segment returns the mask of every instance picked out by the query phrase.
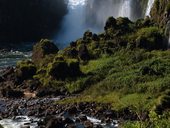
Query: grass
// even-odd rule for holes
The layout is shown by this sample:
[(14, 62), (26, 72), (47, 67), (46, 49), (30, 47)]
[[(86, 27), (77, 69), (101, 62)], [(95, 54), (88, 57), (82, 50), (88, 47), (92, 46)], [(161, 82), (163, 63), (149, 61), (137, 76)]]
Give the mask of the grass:
[[(82, 91), (79, 97), (68, 98), (58, 102), (63, 104), (68, 103), (89, 102), (106, 103), (110, 104), (113, 110), (117, 111), (121, 110), (125, 108), (129, 108), (138, 115), (140, 120), (140, 118), (144, 112), (152, 111), (157, 103), (160, 96), (165, 94), (166, 90), (170, 89), (170, 51), (153, 51), (149, 52), (141, 49), (137, 49), (132, 51), (126, 49), (122, 49), (116, 52), (110, 56), (104, 56), (96, 60), (91, 60), (87, 65), (81, 65), (81, 71), (86, 74), (83, 78), (77, 79), (77, 81), (68, 86), (70, 91), (73, 92), (77, 89)], [(126, 128), (131, 127), (138, 128), (140, 123), (138, 122), (126, 122)], [(148, 67), (148, 71), (144, 71), (144, 67)], [(168, 120), (166, 118), (161, 120)], [(146, 125), (142, 123), (143, 127)]]

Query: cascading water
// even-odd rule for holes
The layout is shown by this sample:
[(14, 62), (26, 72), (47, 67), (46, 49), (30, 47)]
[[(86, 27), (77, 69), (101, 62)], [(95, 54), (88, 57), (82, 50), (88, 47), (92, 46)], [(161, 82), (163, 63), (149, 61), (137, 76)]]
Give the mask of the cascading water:
[(119, 10), (118, 16), (125, 17), (127, 17), (131, 19), (131, 8), (132, 0), (123, 0), (121, 3), (120, 12)]
[(146, 10), (145, 16), (150, 16), (150, 12), (155, 0), (148, 0), (148, 2)]
[[(73, 41), (81, 37), (86, 30), (89, 30), (96, 33), (98, 32), (102, 32), (105, 23), (107, 18), (110, 16), (112, 16), (116, 18), (121, 16), (122, 17), (127, 17), (133, 20), (144, 17), (143, 8), (141, 5), (141, 0), (67, 0), (68, 2), (68, 13), (65, 17), (63, 21), (61, 26), (61, 30), (57, 34), (55, 38), (56, 42), (60, 43), (62, 47), (63, 47), (72, 41)], [(154, 0), (149, 0), (148, 5), (149, 6), (144, 5), (147, 10), (146, 15), (148, 15), (151, 9)]]
[(87, 29), (84, 26), (84, 20), (85, 22), (84, 14), (85, 16), (84, 11), (85, 13), (84, 9), (85, 3), (86, 0), (68, 0), (68, 13), (64, 18), (61, 29), (59, 32), (59, 33), (56, 38), (57, 42), (62, 43), (62, 47), (63, 46), (68, 43), (72, 40), (74, 40), (78, 38), (84, 33), (81, 33)]
[(119, 16), (131, 18), (133, 17), (131, 12), (132, 12), (131, 8), (133, 5), (133, 0), (99, 0), (68, 0), (68, 8), (69, 12), (68, 13), (65, 17), (63, 21), (62, 26), (60, 31), (57, 35), (56, 38), (56, 42), (58, 42), (62, 44), (62, 46), (66, 45), (70, 42), (82, 37), (83, 33), (88, 29), (93, 32), (101, 32), (103, 29), (106, 19), (110, 16), (119, 17)]

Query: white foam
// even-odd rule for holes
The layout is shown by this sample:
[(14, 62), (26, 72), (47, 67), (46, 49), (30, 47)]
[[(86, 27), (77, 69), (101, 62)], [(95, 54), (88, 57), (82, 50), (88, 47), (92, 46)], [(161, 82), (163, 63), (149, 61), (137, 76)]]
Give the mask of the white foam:
[(16, 116), (15, 119), (6, 119), (0, 120), (0, 124), (5, 128), (20, 128), (26, 126), (30, 126), (30, 128), (36, 128), (38, 126), (36, 122), (38, 121), (38, 119), (32, 118), (30, 118), (26, 116)]
[(87, 0), (69, 0), (68, 4), (69, 4), (70, 7), (74, 9), (76, 6), (81, 6), (85, 5), (86, 1)]

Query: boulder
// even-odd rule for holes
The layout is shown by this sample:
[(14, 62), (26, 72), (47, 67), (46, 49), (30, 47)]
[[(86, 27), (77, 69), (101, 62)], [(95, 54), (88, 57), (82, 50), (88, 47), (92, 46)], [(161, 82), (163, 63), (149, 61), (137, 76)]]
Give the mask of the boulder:
[(3, 89), (2, 88), (1, 93), (3, 97), (12, 98), (20, 98), (24, 96), (24, 93), (23, 92), (18, 90), (14, 90), (9, 87), (7, 87)]
[(17, 63), (16, 70), (16, 75), (18, 82), (21, 82), (28, 79), (32, 79), (34, 77), (32, 76), (36, 74), (36, 70), (37, 70), (35, 66), (31, 61), (27, 60), (26, 61), (22, 61)]
[(37, 65), (39, 65), (46, 55), (55, 54), (57, 54), (59, 50), (55, 44), (51, 41), (46, 39), (42, 39), (42, 40), (35, 45), (34, 45), (32, 54), (32, 58), (33, 62)]
[(50, 63), (48, 66), (48, 74), (53, 77), (57, 79), (59, 79), (63, 80), (68, 76), (69, 70), (67, 63), (64, 61), (55, 61), (57, 62)]
[(75, 59), (71, 59), (61, 60), (55, 59), (54, 62), (49, 64), (48, 67), (48, 74), (54, 78), (57, 79), (63, 80), (68, 77), (76, 77), (80, 75), (81, 75), (80, 67), (79, 66), (79, 62)]
[(90, 55), (86, 45), (84, 44), (82, 44), (79, 46), (78, 55), (80, 59), (81, 60), (86, 61), (90, 59)]
[(158, 27), (146, 27), (148, 28), (143, 28), (138, 31), (137, 33), (136, 42), (136, 46), (140, 48), (143, 48), (149, 50), (156, 50), (163, 49), (163, 50), (167, 49), (168, 43), (168, 42), (164, 40), (165, 38), (163, 34), (161, 32)]
[(53, 118), (55, 117), (52, 118), (47, 121), (46, 128), (64, 128), (64, 124), (62, 120), (62, 118)]
[(109, 28), (115, 28), (116, 26), (116, 19), (113, 17), (109, 17), (106, 22), (104, 29), (107, 30)]

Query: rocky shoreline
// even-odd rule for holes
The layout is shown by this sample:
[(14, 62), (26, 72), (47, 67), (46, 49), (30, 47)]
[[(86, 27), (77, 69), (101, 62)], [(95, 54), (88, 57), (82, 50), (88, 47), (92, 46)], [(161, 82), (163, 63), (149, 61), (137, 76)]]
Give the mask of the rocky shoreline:
[[(83, 128), (94, 128), (92, 127), (100, 128), (108, 126), (106, 127), (114, 128), (118, 127), (117, 114), (109, 108), (108, 109), (108, 105), (102, 104), (93, 103), (89, 103), (83, 102), (85, 103), (69, 104), (64, 104), (66, 105), (56, 103), (56, 101), (60, 100), (64, 97), (57, 97), (55, 98), (38, 98), (23, 99), (25, 98), (19, 99), (0, 99), (0, 114), (1, 119), (0, 123), (3, 119), (8, 119), (13, 117), (14, 121), (16, 118), (16, 121), (23, 118), (24, 120), (27, 117), (33, 117), (40, 120), (34, 121), (31, 122), (33, 123), (37, 123), (37, 127), (44, 128), (52, 128), (56, 127), (63, 128), (76, 128), (74, 127)], [(31, 124), (29, 124), (25, 123), (25, 127), (29, 128)]]

